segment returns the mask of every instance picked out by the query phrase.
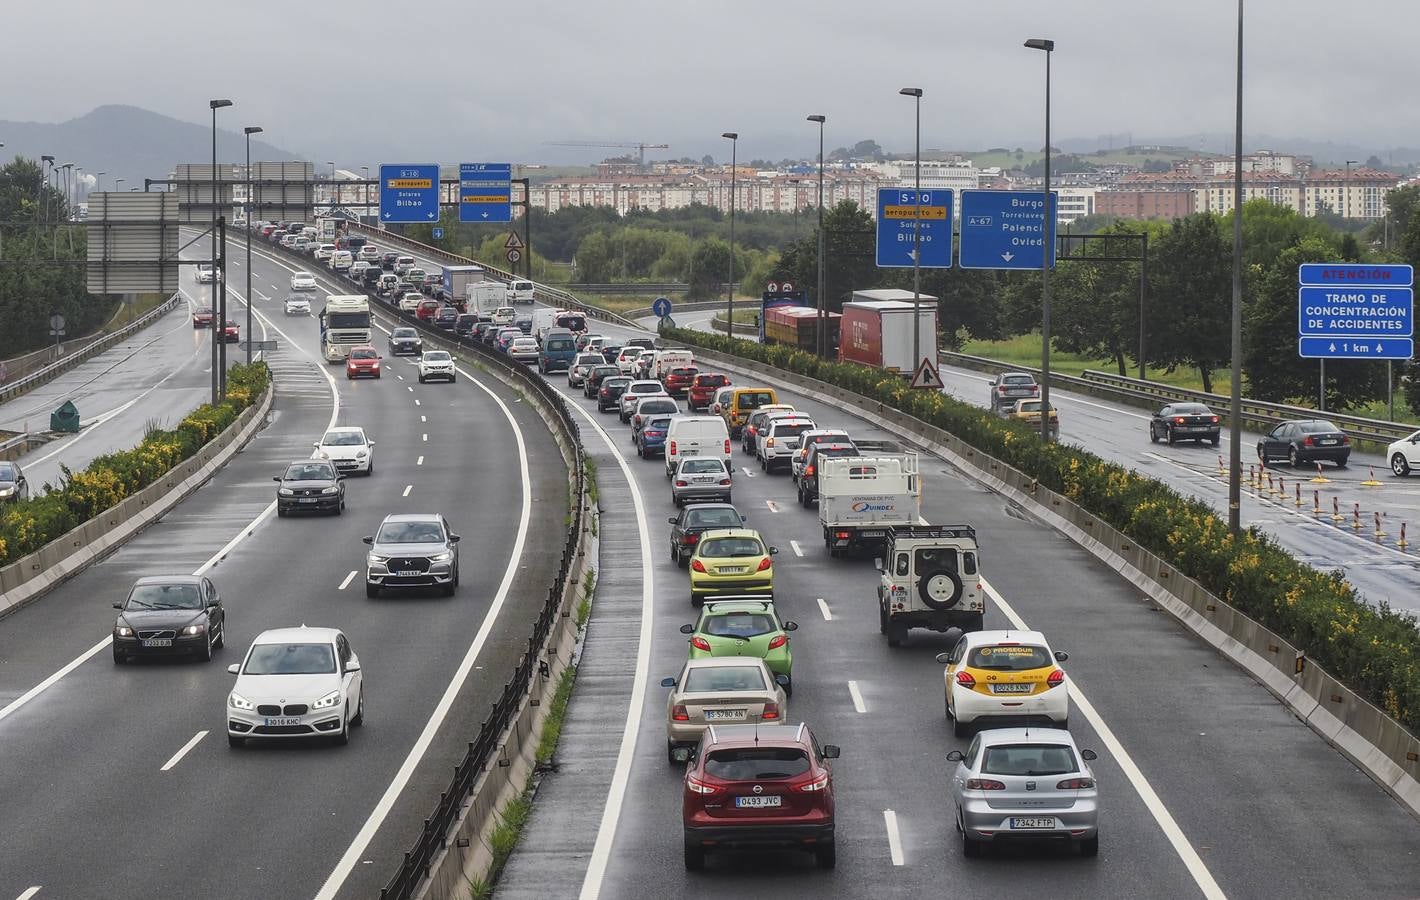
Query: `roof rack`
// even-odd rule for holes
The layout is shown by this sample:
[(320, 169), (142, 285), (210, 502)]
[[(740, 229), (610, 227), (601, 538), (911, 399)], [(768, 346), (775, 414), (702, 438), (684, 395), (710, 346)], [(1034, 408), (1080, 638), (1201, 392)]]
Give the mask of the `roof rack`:
[(773, 602), (771, 595), (756, 594), (748, 595), (721, 596), (703, 601), (702, 607), (710, 607), (725, 603), (759, 603), (766, 611), (770, 609)]
[(889, 528), (889, 537), (928, 538), (961, 539), (976, 540), (976, 535), (974, 527), (969, 525), (932, 525), (913, 525), (893, 526)]

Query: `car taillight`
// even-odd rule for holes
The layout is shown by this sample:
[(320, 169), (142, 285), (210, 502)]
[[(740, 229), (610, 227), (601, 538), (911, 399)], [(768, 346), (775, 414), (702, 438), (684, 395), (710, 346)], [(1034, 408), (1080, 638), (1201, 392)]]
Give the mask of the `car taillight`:
[(672, 456), (676, 455), (677, 451), (677, 442), (673, 440), (669, 442), (669, 451)]
[(1215, 415), (1211, 417), (1211, 423), (1215, 424), (1219, 423), (1220, 417)]
[(684, 535), (682, 539), (683, 544), (688, 545), (695, 545), (698, 541), (698, 534), (692, 533)]
[(689, 642), (694, 648), (705, 652), (711, 652), (712, 649), (708, 642), (702, 637), (697, 636), (692, 638)]
[(1047, 681), (1047, 685), (1050, 687), (1058, 686), (1064, 682), (1064, 674), (1062, 670), (1056, 669), (1049, 674)]
[(686, 781), (686, 788), (692, 792), (703, 795), (713, 794), (719, 791), (718, 787), (711, 783), (692, 776), (687, 776)]
[(1177, 416), (1174, 420), (1176, 424), (1185, 424), (1185, 418), (1181, 416)]
[(1059, 790), (1073, 790), (1092, 789), (1096, 786), (1093, 778), (1073, 778), (1060, 781), (1055, 787)]
[(772, 650), (784, 646), (787, 642), (787, 636), (780, 634), (771, 639), (768, 645), (768, 649)]
[(691, 561), (691, 570), (702, 573), (706, 573), (706, 569), (703, 563), (700, 560), (696, 559)]
[(727, 478), (719, 480), (719, 486), (731, 486), (731, 480)]
[(966, 780), (965, 787), (968, 790), (1005, 790), (1005, 783), (991, 779), (971, 778)]
[(678, 479), (674, 482), (676, 487), (684, 487), (689, 486), (687, 482), (683, 480)]
[(801, 785), (797, 786), (798, 790), (804, 792), (819, 792), (827, 789), (829, 782), (829, 774), (825, 772), (813, 779)]
[(998, 388), (998, 392), (1004, 394), (1007, 389), (1005, 385), (999, 385)]
[(772, 437), (767, 438), (765, 443), (767, 447), (771, 447), (775, 445), (775, 439)]
[(958, 672), (955, 677), (955, 680), (958, 685), (969, 689), (975, 687), (976, 683), (974, 677), (968, 672), (963, 670)]
[(761, 718), (764, 720), (778, 720), (781, 716), (779, 705), (775, 702), (769, 702), (764, 705)]
[(838, 539), (847, 539), (851, 537), (851, 533), (848, 531), (837, 531), (834, 536)]
[[(765, 556), (761, 561), (757, 567), (757, 571), (766, 571), (772, 567), (772, 557)], [(721, 482), (725, 484), (729, 482)]]
[(1306, 446), (1313, 446), (1313, 439), (1310, 435), (1304, 438), (1303, 444)]
[(675, 705), (672, 710), (672, 721), (689, 721), (689, 716), (686, 706), (682, 705)]
[(731, 453), (731, 441), (727, 438), (724, 443), (724, 453), (727, 455)]
[(815, 467), (812, 465), (807, 465), (804, 470), (803, 474), (807, 476), (813, 476), (815, 473)]

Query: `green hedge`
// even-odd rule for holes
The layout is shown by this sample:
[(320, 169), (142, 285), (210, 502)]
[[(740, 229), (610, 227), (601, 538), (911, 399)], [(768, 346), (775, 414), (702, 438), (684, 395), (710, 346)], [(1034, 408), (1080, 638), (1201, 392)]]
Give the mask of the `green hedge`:
[(268, 386), (270, 375), (265, 363), (235, 366), (228, 372), (228, 397), (221, 405), (204, 404), (191, 412), (172, 430), (151, 430), (137, 447), (96, 457), (83, 471), (75, 473), (64, 467), (61, 486), (25, 501), (9, 504), (0, 515), (0, 565), (7, 564), (35, 551), (153, 483), (184, 460), (189, 458), (236, 420), (242, 411), (258, 401)]
[(984, 410), (939, 393), (910, 390), (903, 379), (865, 366), (832, 362), (786, 346), (769, 346), (683, 328), (662, 332), (669, 339), (751, 359), (843, 388), (897, 409), (947, 431), (1066, 496), (1235, 607), (1300, 648), (1333, 675), (1416, 733), (1420, 733), (1420, 633), (1415, 616), (1393, 610), (1387, 603), (1368, 604), (1339, 572), (1323, 572), (1301, 562), (1254, 527), (1235, 538), (1207, 503), (1183, 495), (1160, 482), (1073, 446), (1041, 442), (1035, 429), (1000, 419)]

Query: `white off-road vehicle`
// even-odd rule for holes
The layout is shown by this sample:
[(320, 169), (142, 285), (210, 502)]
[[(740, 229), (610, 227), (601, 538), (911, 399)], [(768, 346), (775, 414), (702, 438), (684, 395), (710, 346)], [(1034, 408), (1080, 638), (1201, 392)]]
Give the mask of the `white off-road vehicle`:
[(905, 640), (909, 629), (915, 627), (944, 632), (953, 627), (969, 632), (982, 631), (985, 608), (979, 570), (979, 549), (974, 528), (967, 525), (909, 525), (889, 528), (883, 557), (877, 561), (880, 574), (878, 593), (881, 633), (887, 636), (889, 647), (899, 647)]

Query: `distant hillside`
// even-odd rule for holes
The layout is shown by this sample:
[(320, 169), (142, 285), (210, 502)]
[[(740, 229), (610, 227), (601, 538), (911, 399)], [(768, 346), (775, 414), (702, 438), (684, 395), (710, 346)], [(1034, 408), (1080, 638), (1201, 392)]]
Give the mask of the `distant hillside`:
[[(210, 126), (170, 118), (135, 106), (104, 105), (81, 117), (60, 123), (45, 123), (0, 121), (0, 132), (6, 145), (0, 152), (7, 161), (17, 155), (37, 160), (42, 155), (53, 155), (60, 164), (71, 162), (83, 167), (85, 174), (106, 173), (103, 179), (105, 189), (112, 190), (117, 178), (125, 179), (124, 189), (143, 186), (143, 178), (165, 179), (177, 164), (210, 162), (212, 150)], [(245, 160), (245, 135), (218, 129), (218, 161)], [(252, 139), (252, 160), (270, 161), (300, 159), (298, 155), (263, 142)]]

